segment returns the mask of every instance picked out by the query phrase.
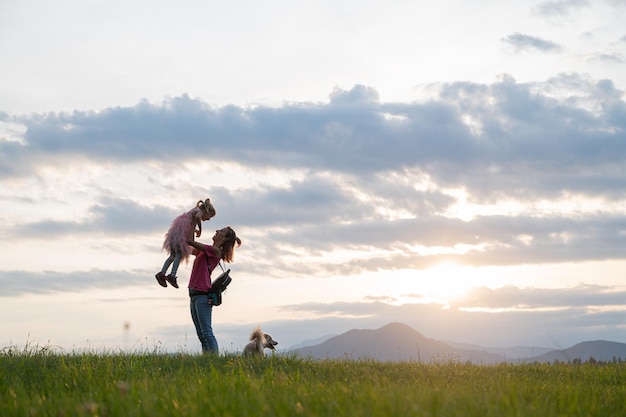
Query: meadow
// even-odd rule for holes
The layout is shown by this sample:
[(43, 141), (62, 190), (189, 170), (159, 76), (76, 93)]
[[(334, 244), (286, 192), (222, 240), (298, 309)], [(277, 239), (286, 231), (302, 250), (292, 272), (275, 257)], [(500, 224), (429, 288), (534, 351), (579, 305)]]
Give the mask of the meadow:
[(60, 353), (45, 349), (18, 350), (7, 348), (0, 350), (0, 416), (235, 416), (465, 416), (487, 417), (520, 416), (626, 416), (626, 365), (622, 363), (534, 364), (504, 364), (484, 366), (453, 362), (424, 364), (412, 362), (388, 363), (366, 360), (335, 360), (315, 361), (290, 355), (279, 355), (263, 358), (252, 358), (231, 354), (222, 355), (166, 354), (156, 352), (136, 353)]

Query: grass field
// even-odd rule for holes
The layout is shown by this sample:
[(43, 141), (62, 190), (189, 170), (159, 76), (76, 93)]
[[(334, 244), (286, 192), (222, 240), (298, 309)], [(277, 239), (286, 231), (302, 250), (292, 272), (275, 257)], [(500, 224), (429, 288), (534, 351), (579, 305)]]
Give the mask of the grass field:
[(54, 353), (44, 348), (19, 351), (4, 348), (0, 353), (0, 416), (220, 416), (352, 416), (474, 416), (478, 417), (529, 416), (625, 416), (626, 412), (626, 364), (537, 364), (481, 366), (451, 362), (442, 364), (398, 363), (344, 360), (315, 361), (288, 356), (278, 356), (259, 359), (230, 355), (220, 356), (147, 353), (132, 354)]

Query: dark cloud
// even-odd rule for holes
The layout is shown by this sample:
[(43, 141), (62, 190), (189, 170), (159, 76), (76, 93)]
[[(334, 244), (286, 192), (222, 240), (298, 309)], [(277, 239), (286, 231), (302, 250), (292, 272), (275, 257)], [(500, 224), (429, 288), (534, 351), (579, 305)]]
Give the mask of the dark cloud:
[[(616, 174), (626, 158), (622, 137), (626, 122), (626, 106), (620, 97), (623, 93), (610, 82), (595, 82), (571, 75), (563, 75), (542, 84), (519, 84), (509, 77), (491, 85), (460, 83), (442, 85), (438, 99), (422, 103), (382, 103), (367, 98), (375, 94), (361, 85), (343, 94), (353, 99), (334, 99), (328, 104), (287, 104), (279, 108), (256, 107), (247, 109), (234, 106), (211, 108), (203, 102), (185, 96), (169, 99), (160, 106), (143, 103), (131, 108), (114, 108), (96, 112), (23, 116), (13, 118), (27, 127), (23, 143), (0, 142), (0, 171), (6, 179), (11, 175), (29, 175), (46, 166), (63, 163), (69, 158), (81, 158), (94, 162), (113, 161), (117, 164), (171, 161), (233, 161), (252, 168), (292, 168), (369, 178), (375, 175), (403, 174), (406, 169), (418, 170), (441, 186), (467, 187), (475, 199), (479, 195), (538, 196), (566, 192), (604, 194), (614, 192), (623, 193), (625, 183)], [(577, 89), (564, 99), (558, 100), (550, 92), (568, 82), (572, 88), (575, 79)], [(467, 126), (465, 120), (469, 117), (478, 127)], [(341, 97), (342, 93), (335, 90), (334, 97)]]
[(502, 41), (512, 46), (516, 51), (535, 50), (542, 52), (559, 52), (563, 49), (560, 45), (554, 42), (525, 34), (515, 33), (503, 38)]

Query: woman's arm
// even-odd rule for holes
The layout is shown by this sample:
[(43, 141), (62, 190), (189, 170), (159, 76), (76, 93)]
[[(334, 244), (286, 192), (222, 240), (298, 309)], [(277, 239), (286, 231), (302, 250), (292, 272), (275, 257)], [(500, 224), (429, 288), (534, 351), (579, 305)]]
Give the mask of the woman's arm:
[(191, 246), (196, 250), (200, 252), (203, 252), (207, 249), (204, 249), (208, 247), (217, 257), (221, 257), (221, 251), (217, 248), (213, 246), (209, 245), (205, 245), (201, 243), (194, 240), (194, 232), (195, 231), (191, 230), (187, 242), (187, 244)]
[(203, 253), (205, 249), (205, 245), (195, 241), (194, 238), (194, 233), (195, 231), (193, 227), (190, 231), (187, 241), (187, 244), (191, 246), (195, 249)]

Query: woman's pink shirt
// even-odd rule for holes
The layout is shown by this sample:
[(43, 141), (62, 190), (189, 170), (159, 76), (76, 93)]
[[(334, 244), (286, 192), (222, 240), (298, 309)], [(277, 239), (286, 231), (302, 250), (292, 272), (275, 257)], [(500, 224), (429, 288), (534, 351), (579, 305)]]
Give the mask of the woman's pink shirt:
[[(220, 258), (214, 254), (212, 245), (204, 245), (204, 251), (200, 251), (196, 256), (193, 265), (188, 287), (189, 288), (199, 291), (208, 291), (211, 287), (211, 276), (208, 269), (209, 265), (211, 271), (218, 265)], [(208, 266), (206, 265), (208, 260)]]

